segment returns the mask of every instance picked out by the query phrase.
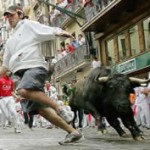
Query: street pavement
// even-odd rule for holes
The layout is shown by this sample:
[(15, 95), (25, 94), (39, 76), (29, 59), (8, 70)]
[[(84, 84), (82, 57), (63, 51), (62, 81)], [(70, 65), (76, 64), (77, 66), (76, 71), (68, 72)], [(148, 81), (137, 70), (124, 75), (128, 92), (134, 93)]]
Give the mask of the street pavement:
[(63, 146), (58, 144), (58, 142), (62, 140), (65, 136), (66, 134), (67, 133), (62, 130), (57, 128), (50, 129), (40, 128), (36, 128), (32, 131), (29, 129), (23, 129), (22, 133), (17, 134), (13, 132), (13, 128), (9, 128), (5, 129), (0, 128), (0, 150), (150, 150), (150, 130), (145, 129), (141, 129), (144, 131), (146, 140), (140, 141), (134, 141), (130, 135), (130, 134), (127, 130), (127, 134), (130, 136), (126, 138), (123, 138), (119, 137), (117, 133), (110, 126), (108, 129), (108, 133), (104, 134), (106, 135), (101, 135), (101, 134), (97, 132), (96, 128), (87, 128), (83, 129), (84, 136), (84, 140), (80, 143), (76, 143), (75, 145), (71, 145)]

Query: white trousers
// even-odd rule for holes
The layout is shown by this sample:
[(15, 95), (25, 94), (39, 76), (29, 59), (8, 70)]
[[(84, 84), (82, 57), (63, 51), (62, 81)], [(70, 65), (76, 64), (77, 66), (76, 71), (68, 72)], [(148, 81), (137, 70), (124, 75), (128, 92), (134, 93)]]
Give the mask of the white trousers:
[(136, 112), (135, 119), (138, 125), (139, 124), (145, 125), (149, 127), (150, 127), (150, 113), (149, 104), (145, 101), (143, 101), (139, 104), (135, 105), (136, 111), (135, 109)]
[(14, 127), (16, 127), (20, 125), (19, 117), (17, 111), (16, 113), (15, 105), (15, 101), (13, 97), (11, 96), (6, 96), (8, 97), (4, 97), (0, 99), (0, 108), (2, 112), (2, 113), (7, 120), (13, 123)]

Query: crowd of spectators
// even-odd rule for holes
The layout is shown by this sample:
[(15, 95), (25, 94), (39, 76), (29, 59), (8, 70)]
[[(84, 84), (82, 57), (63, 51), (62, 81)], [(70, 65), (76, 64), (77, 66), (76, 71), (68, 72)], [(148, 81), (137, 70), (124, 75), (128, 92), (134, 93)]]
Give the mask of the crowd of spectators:
[(63, 45), (60, 46), (62, 47), (58, 50), (57, 51), (57, 58), (56, 59), (57, 61), (61, 59), (67, 55), (67, 54), (72, 53), (77, 49), (84, 44), (85, 44), (86, 41), (83, 35), (81, 34), (79, 34), (78, 37), (78, 39), (75, 38), (71, 40), (71, 41), (66, 43)]

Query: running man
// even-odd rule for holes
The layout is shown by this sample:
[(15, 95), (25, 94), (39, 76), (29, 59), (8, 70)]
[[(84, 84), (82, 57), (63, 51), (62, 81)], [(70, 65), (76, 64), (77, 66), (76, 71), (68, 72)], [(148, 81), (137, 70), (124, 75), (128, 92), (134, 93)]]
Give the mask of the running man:
[(62, 141), (58, 143), (61, 145), (79, 141), (82, 137), (82, 135), (80, 132), (69, 125), (67, 123), (65, 120), (67, 120), (67, 113), (55, 102), (50, 99), (44, 92), (44, 85), (45, 81), (48, 76), (48, 70), (46, 62), (42, 54), (41, 50), (41, 46), (42, 42), (51, 40), (55, 40), (55, 37), (58, 36), (64, 37), (73, 38), (71, 34), (65, 31), (60, 28), (54, 27), (50, 27), (28, 19), (23, 19), (24, 14), (22, 8), (16, 5), (11, 6), (4, 12), (4, 16), (7, 18), (10, 25), (13, 29), (13, 33), (6, 43), (5, 50), (3, 58), (3, 64), (0, 70), (0, 75), (3, 75), (9, 70), (14, 74), (20, 77), (20, 82), (17, 87), (18, 94), (27, 99), (29, 104), (27, 110), (30, 112), (34, 112), (35, 114), (39, 114), (49, 121), (53, 124), (68, 132), (67, 137)]

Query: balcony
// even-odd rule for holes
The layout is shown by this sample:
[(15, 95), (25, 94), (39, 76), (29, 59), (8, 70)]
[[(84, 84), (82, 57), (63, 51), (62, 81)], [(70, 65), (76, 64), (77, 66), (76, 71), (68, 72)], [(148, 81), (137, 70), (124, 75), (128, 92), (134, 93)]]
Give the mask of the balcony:
[[(94, 0), (91, 2), (90, 2), (83, 4), (78, 2), (80, 1), (76, 0), (72, 3), (70, 3), (66, 9), (72, 12), (76, 12), (76, 13), (81, 11), (82, 10), (84, 11), (84, 15), (85, 21), (83, 26), (82, 27), (83, 32), (87, 27), (90, 28), (91, 31), (93, 31), (100, 28), (97, 26), (91, 26), (91, 24), (97, 20), (106, 13), (114, 7), (120, 3), (120, 1), (126, 1), (124, 0), (101, 0), (98, 4), (98, 2)], [(51, 21), (52, 26), (63, 27), (68, 25), (72, 20), (69, 16), (64, 13), (60, 13), (60, 14), (54, 17), (53, 15), (52, 18), (54, 18), (52, 22)]]
[[(63, 29), (63, 27), (68, 25), (72, 20), (69, 16), (64, 13), (60, 12), (60, 13), (56, 15), (57, 14), (55, 14), (50, 17), (54, 19), (51, 21), (51, 25), (57, 27), (62, 27)], [(82, 8), (81, 4), (78, 0), (74, 0), (73, 2), (68, 4), (65, 8), (67, 10), (73, 12), (79, 12)]]
[(92, 2), (89, 2), (84, 5), (85, 22), (85, 23), (89, 23), (93, 18), (93, 17), (97, 16), (100, 11), (101, 13), (109, 7), (116, 1), (120, 1), (118, 0), (103, 0), (99, 1), (99, 4), (98, 1), (93, 0)]
[(150, 8), (150, 3), (147, 3), (147, 0), (103, 0), (99, 1), (104, 3), (99, 4), (93, 0), (92, 3), (93, 4), (88, 4), (84, 6), (85, 21), (84, 25), (81, 28), (81, 30), (85, 32), (85, 31), (89, 31), (99, 33), (104, 33), (105, 31), (105, 34), (110, 32), (113, 31), (126, 23), (131, 21), (137, 16), (141, 14), (141, 13), (147, 15), (150, 11), (149, 6)]
[(70, 53), (58, 61), (55, 65), (55, 78), (57, 79), (69, 73), (70, 71), (70, 73), (74, 71), (76, 71), (84, 67), (85, 66), (89, 65), (90, 61), (90, 56), (88, 51), (87, 50), (86, 44), (79, 47), (80, 48), (74, 49), (76, 50), (72, 53)]
[[(92, 3), (90, 3), (86, 4), (84, 8), (85, 20), (83, 27), (82, 25), (82, 30), (91, 30), (89, 31), (101, 30), (101, 28), (99, 28), (97, 24), (95, 22), (97, 21), (98, 23), (98, 19), (102, 17), (113, 8), (122, 0), (101, 0), (100, 3), (97, 3), (97, 1), (92, 1)], [(97, 26), (96, 27), (91, 25), (95, 23)], [(104, 20), (107, 21), (109, 20)]]

